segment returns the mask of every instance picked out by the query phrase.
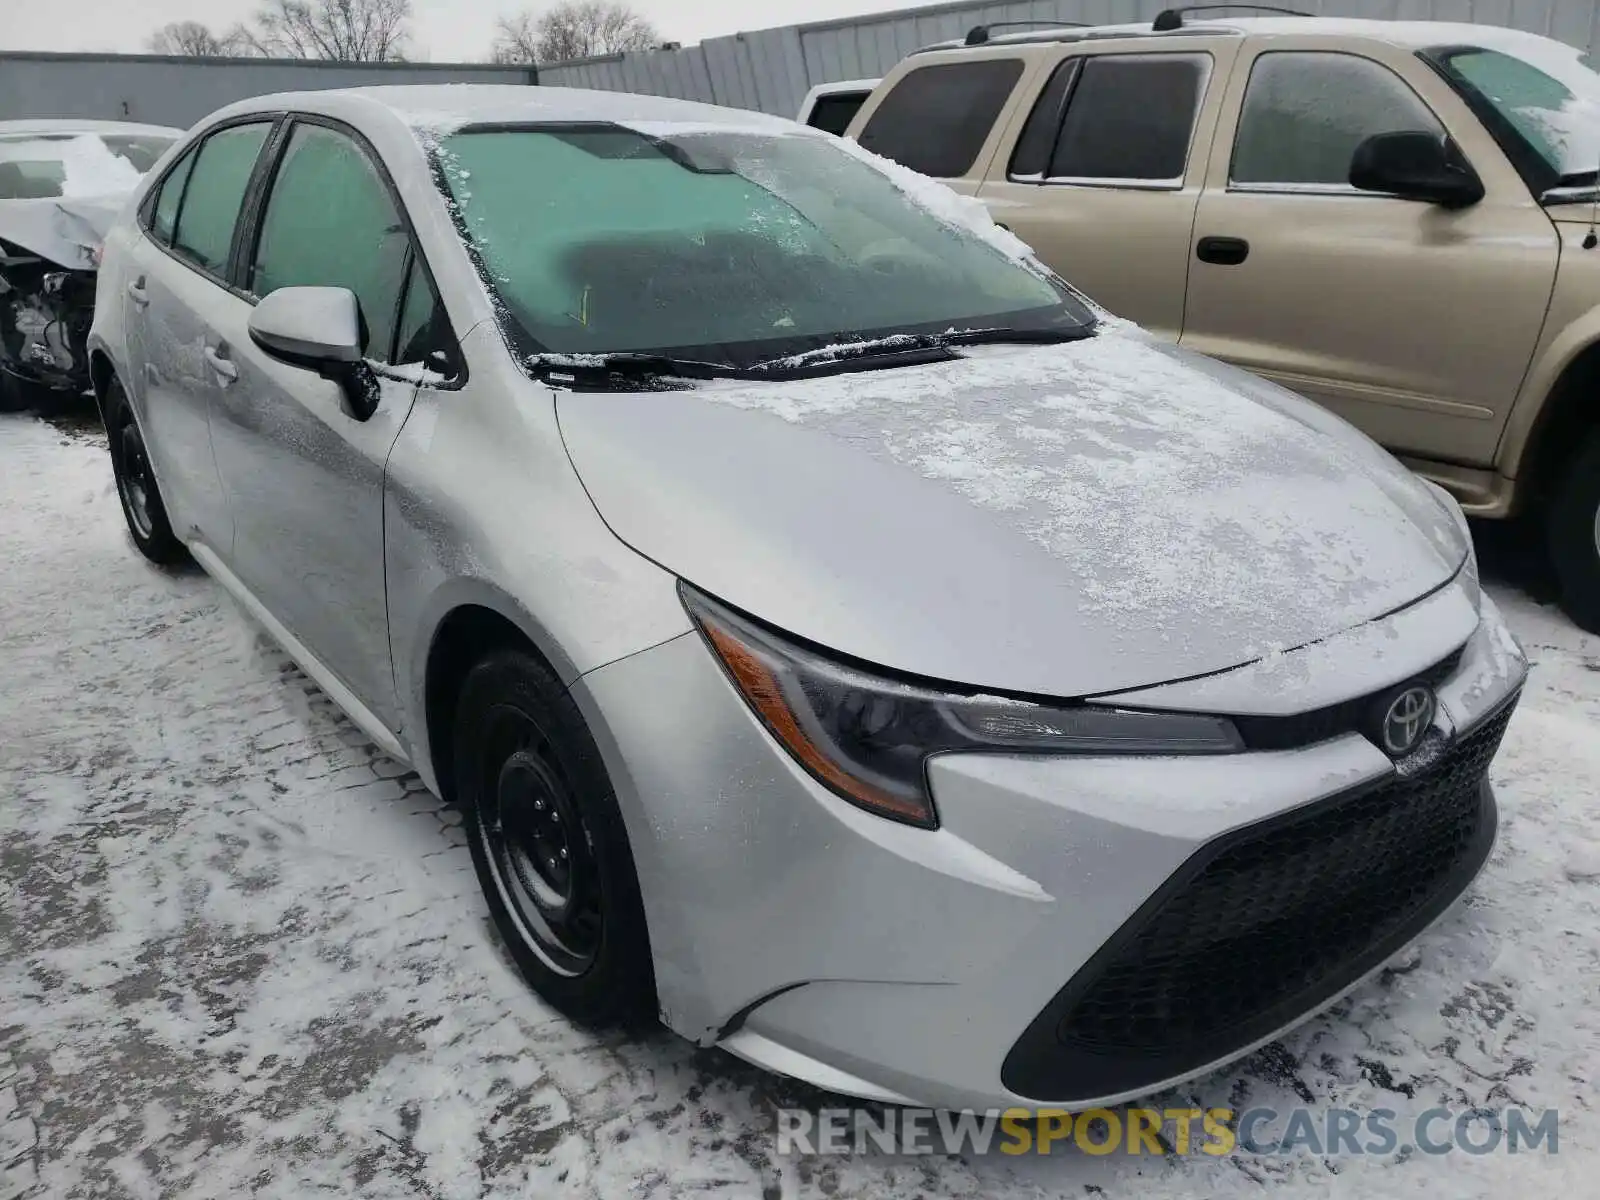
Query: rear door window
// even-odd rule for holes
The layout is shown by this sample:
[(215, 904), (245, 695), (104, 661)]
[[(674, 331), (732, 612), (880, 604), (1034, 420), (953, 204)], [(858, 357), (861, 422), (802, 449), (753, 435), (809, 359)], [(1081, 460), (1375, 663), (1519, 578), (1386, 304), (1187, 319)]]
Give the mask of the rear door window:
[(921, 173), (938, 178), (957, 178), (969, 172), (1023, 70), (1021, 59), (1003, 58), (938, 64), (915, 69), (902, 76), (869, 118), (858, 140), (863, 147)]
[(271, 126), (264, 122), (230, 127), (209, 136), (202, 145), (183, 192), (172, 238), (173, 249), (202, 269), (220, 277), (226, 275), (232, 239), (245, 194), (258, 157)]
[(1184, 175), (1197, 114), (1210, 66), (1208, 55), (1170, 54), (1148, 55), (1106, 55), (1063, 60), (1042, 92), (1018, 141), (1010, 169), (1014, 178), (1180, 185)]
[(266, 203), (247, 289), (260, 297), (287, 286), (328, 286), (349, 288), (358, 300), (366, 333), (365, 356), (387, 362), (391, 357), (401, 292), (408, 260), (409, 234), (381, 174), (363, 148), (345, 133), (316, 124), (300, 123), (293, 130)]

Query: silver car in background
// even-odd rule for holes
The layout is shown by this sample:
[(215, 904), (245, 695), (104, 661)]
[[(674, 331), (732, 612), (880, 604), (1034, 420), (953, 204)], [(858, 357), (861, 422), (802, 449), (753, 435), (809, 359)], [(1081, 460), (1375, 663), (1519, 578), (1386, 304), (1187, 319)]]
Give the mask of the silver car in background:
[(828, 136), (781, 120), (660, 99), (565, 89), (448, 87), (261, 97), (214, 114), (160, 165), (108, 241), (91, 347), (113, 466), (134, 542), (157, 562), (192, 555), (384, 749), (461, 808), (488, 906), (517, 963), (545, 1001), (587, 1023), (658, 1017), (683, 1036), (842, 1093), (955, 1108), (1110, 1102), (1192, 1076), (1270, 1039), (1351, 988), (1445, 911), (1487, 859), (1497, 820), (1487, 775), (1527, 666), (1487, 596), (1458, 506), (1335, 418), (1278, 388), (1162, 345), (1099, 311), (956, 195)]

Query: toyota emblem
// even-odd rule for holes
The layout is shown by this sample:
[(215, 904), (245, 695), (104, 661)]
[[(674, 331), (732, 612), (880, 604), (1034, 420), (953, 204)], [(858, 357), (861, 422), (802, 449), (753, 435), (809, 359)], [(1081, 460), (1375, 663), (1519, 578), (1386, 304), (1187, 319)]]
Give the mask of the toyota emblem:
[(1391, 757), (1402, 757), (1415, 749), (1432, 723), (1435, 709), (1435, 697), (1429, 688), (1414, 685), (1399, 693), (1390, 703), (1381, 722), (1380, 731), (1383, 748)]

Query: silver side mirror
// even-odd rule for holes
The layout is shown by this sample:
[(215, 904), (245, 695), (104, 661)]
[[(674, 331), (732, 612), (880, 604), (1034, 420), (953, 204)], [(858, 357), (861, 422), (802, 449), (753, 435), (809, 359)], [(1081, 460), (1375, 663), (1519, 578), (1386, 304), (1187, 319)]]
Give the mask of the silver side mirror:
[(258, 302), (249, 319), (248, 328), (253, 341), (266, 353), (290, 364), (314, 369), (331, 364), (354, 364), (362, 359), (362, 342), (359, 306), (355, 294), (345, 287), (286, 287), (275, 290)]
[(373, 415), (381, 393), (376, 378), (364, 360), (362, 324), (359, 304), (353, 292), (343, 287), (281, 287), (260, 300), (247, 321), (252, 341), (265, 353), (285, 363), (310, 370), (341, 386), (344, 411), (355, 420), (365, 421)]

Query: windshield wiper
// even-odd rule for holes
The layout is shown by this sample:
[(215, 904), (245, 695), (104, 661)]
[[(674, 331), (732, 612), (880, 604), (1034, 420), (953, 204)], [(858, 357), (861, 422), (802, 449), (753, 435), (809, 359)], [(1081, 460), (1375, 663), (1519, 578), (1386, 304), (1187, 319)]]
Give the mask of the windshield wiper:
[(1080, 340), (1094, 335), (1096, 327), (1092, 323), (1069, 328), (1042, 328), (998, 327), (952, 330), (939, 336), (943, 343), (955, 345), (1000, 344), (1008, 343), (1025, 344), (1054, 344)]
[(612, 352), (597, 354), (543, 352), (529, 355), (525, 361), (535, 376), (547, 382), (570, 386), (610, 385), (620, 377), (636, 386), (653, 386), (672, 387), (670, 380), (703, 379), (742, 373), (738, 368), (702, 361), (644, 352)]
[[(942, 335), (922, 334), (894, 334), (875, 338), (843, 341), (760, 362), (749, 368), (751, 374), (792, 376), (799, 373), (814, 373), (849, 368), (849, 364), (864, 360), (892, 359), (895, 363), (906, 362), (940, 361), (954, 356), (948, 349)], [(894, 365), (878, 362), (873, 365)]]

